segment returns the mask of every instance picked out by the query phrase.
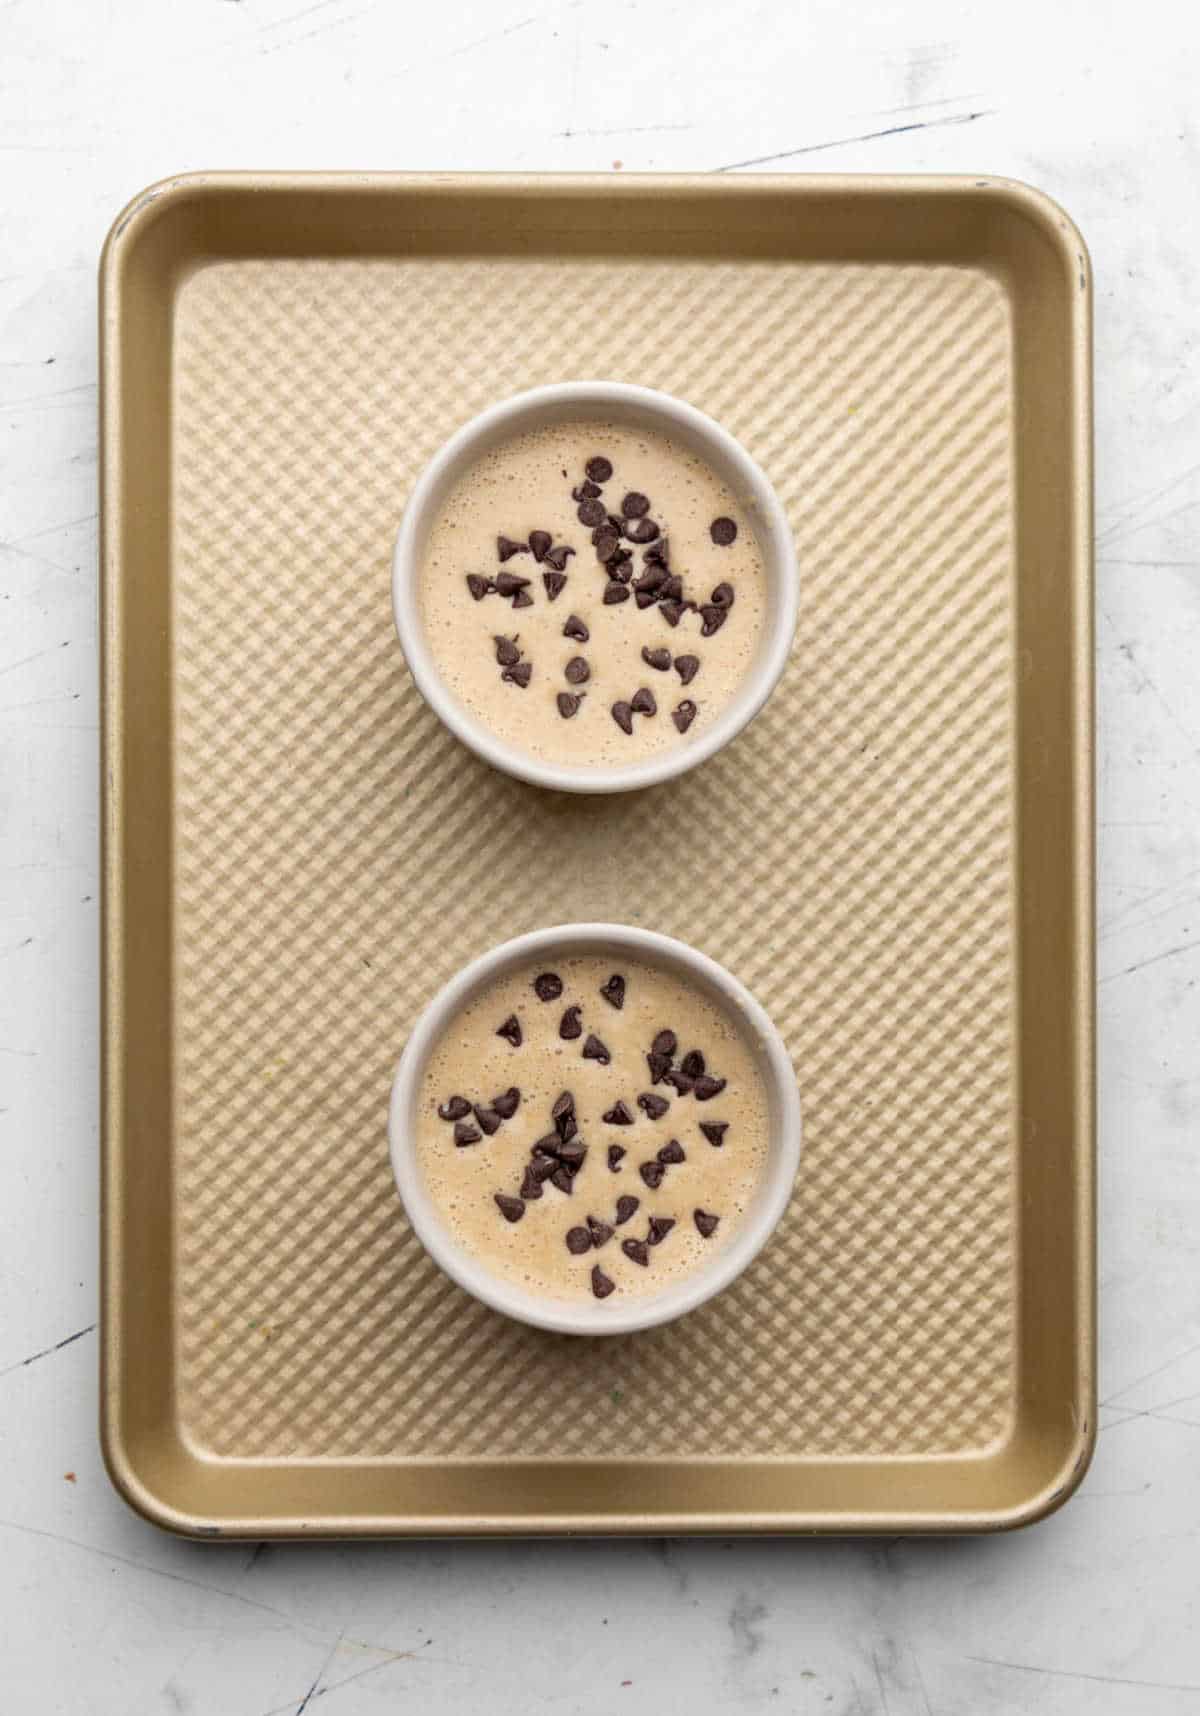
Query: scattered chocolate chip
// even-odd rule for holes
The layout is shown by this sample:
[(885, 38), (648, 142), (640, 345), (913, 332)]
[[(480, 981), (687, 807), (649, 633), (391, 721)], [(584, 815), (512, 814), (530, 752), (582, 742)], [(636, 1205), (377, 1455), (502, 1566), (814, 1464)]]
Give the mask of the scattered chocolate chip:
[(640, 1206), (640, 1200), (635, 1196), (626, 1194), (618, 1198), (616, 1205), (616, 1224), (621, 1225), (630, 1220)]
[(510, 1087), (492, 1099), (492, 1107), (502, 1120), (511, 1119), (518, 1109), (521, 1098), (519, 1087)]
[(610, 1052), (603, 1042), (594, 1034), (589, 1034), (583, 1049), (583, 1058), (595, 1060), (601, 1064), (608, 1065), (611, 1060)]
[[(567, 1113), (557, 1118), (555, 1122), (556, 1131), (562, 1144), (566, 1144), (576, 1137), (578, 1129), (577, 1119), (573, 1109)], [(560, 1147), (558, 1154), (560, 1160), (565, 1160), (564, 1152)]]
[(548, 600), (553, 601), (561, 594), (567, 583), (565, 573), (558, 571), (544, 572), (542, 578)]
[(605, 524), (597, 529), (593, 538), (597, 559), (603, 564), (610, 562), (619, 551), (619, 538), (616, 532), (609, 525)]
[(614, 605), (628, 600), (630, 593), (629, 586), (617, 580), (612, 580), (605, 587), (602, 600), (604, 605)]
[(585, 683), (590, 678), (590, 668), (586, 659), (581, 656), (575, 656), (568, 661), (564, 670), (567, 681), (574, 685)]
[(723, 1146), (725, 1134), (729, 1123), (725, 1122), (701, 1122), (700, 1127), (701, 1132), (713, 1146), (719, 1148)]
[(521, 653), (514, 639), (496, 634), (494, 638), (495, 648), (495, 659), (502, 666), (513, 666), (519, 661)]
[(508, 1017), (497, 1030), (496, 1034), (509, 1042), (512, 1047), (516, 1048), (522, 1045), (523, 1037), (521, 1027), (517, 1017), (514, 1013)]
[(675, 658), (674, 665), (684, 686), (690, 683), (700, 668), (700, 659), (693, 654), (684, 654)]
[(551, 1109), (551, 1114), (556, 1126), (568, 1116), (573, 1116), (576, 1111), (575, 1099), (571, 1090), (564, 1090), (557, 1097)]
[(558, 1154), (562, 1141), (556, 1129), (536, 1141), (531, 1150), (535, 1156), (541, 1158), (553, 1158), (554, 1165), (557, 1165)]
[(680, 1069), (674, 1069), (665, 1073), (664, 1081), (672, 1086), (680, 1096), (685, 1096), (691, 1093), (693, 1085), (693, 1079)]
[[(548, 1155), (536, 1155), (529, 1164), (527, 1170), (539, 1184), (551, 1178), (558, 1169), (559, 1165), (556, 1156)], [(557, 1139), (555, 1143), (557, 1148)]]
[(525, 1206), (521, 1198), (500, 1193), (496, 1193), (493, 1198), (505, 1219), (511, 1223), (516, 1223), (522, 1218), (525, 1212)]
[(644, 1267), (649, 1264), (649, 1250), (646, 1242), (634, 1239), (626, 1239), (621, 1242), (621, 1248), (624, 1254), (632, 1261)]
[(657, 1160), (664, 1165), (674, 1165), (686, 1160), (686, 1154), (678, 1139), (672, 1139), (657, 1152)]
[(674, 1032), (668, 1028), (659, 1031), (652, 1040), (651, 1049), (655, 1054), (669, 1057), (673, 1057), (678, 1047), (678, 1038)]
[(559, 1036), (564, 1040), (575, 1040), (582, 1034), (581, 1009), (578, 1005), (572, 1005), (563, 1013), (559, 1027)]
[(514, 596), (521, 590), (528, 586), (530, 580), (522, 576), (506, 572), (498, 573), (493, 582), (494, 589), (503, 597), (508, 598)]
[(646, 544), (651, 542), (659, 536), (659, 526), (654, 520), (648, 517), (644, 517), (639, 519), (628, 528), (627, 533), (630, 540), (639, 544)]
[(542, 530), (532, 530), (529, 535), (529, 547), (536, 563), (541, 564), (552, 544), (552, 538), (550, 533)]
[(558, 1151), (559, 1162), (574, 1176), (582, 1166), (587, 1154), (587, 1147), (581, 1140), (571, 1139), (562, 1143)]
[(476, 1104), (472, 1107), (478, 1125), (487, 1136), (493, 1136), (498, 1130), (502, 1122), (501, 1116), (494, 1109)]
[(644, 551), (644, 561), (647, 566), (656, 563), (665, 569), (669, 563), (669, 542), (665, 535), (660, 537)]
[(545, 557), (546, 563), (559, 573), (565, 572), (567, 558), (576, 554), (574, 548), (564, 545), (558, 545), (548, 551)]
[(558, 998), (563, 993), (563, 983), (561, 977), (556, 973), (548, 971), (536, 976), (533, 983), (533, 989), (538, 999), (543, 1002), (549, 1002)]
[(577, 507), (577, 516), (580, 522), (589, 528), (601, 525), (606, 519), (605, 509), (600, 501), (594, 498), (584, 498)]
[(563, 628), (563, 635), (582, 643), (588, 642), (590, 635), (587, 625), (577, 615), (571, 614), (568, 618)]
[(702, 618), (701, 637), (709, 637), (715, 634), (725, 622), (729, 609), (712, 604), (702, 604), (699, 610)]
[(665, 648), (650, 648), (643, 646), (641, 653), (641, 657), (646, 664), (659, 671), (667, 671), (671, 665), (671, 655), (669, 650)]
[(526, 1167), (520, 1188), (519, 1195), (523, 1201), (535, 1201), (543, 1197), (543, 1188), (542, 1179), (549, 1176), (539, 1174), (531, 1163)]
[(619, 1145), (608, 1145), (607, 1160), (610, 1171), (617, 1172), (621, 1161), (627, 1153), (625, 1148)]
[(516, 610), (533, 606), (533, 597), (527, 589), (522, 588), (515, 592), (510, 605)]
[(482, 1134), (478, 1128), (466, 1120), (460, 1120), (455, 1123), (453, 1136), (456, 1146), (463, 1147), (474, 1145), (480, 1141)]
[(684, 604), (676, 600), (663, 600), (660, 604), (659, 611), (668, 624), (674, 628), (678, 626), (685, 610)]
[(654, 1216), (650, 1218), (647, 1238), (650, 1245), (658, 1245), (666, 1236), (676, 1224), (674, 1218)]
[(704, 1102), (713, 1098), (726, 1088), (726, 1080), (722, 1078), (716, 1078), (706, 1073), (696, 1078), (694, 1085), (694, 1095), (697, 1101)]
[(733, 587), (728, 581), (722, 581), (711, 591), (710, 602), (717, 607), (728, 608), (734, 604), (735, 592)]
[(730, 518), (722, 516), (713, 520), (710, 526), (710, 536), (713, 543), (719, 546), (728, 546), (734, 541), (737, 535), (737, 524)]
[(660, 599), (664, 601), (683, 602), (683, 590), (682, 577), (673, 574), (666, 577), (659, 591)]
[(593, 1247), (599, 1249), (612, 1237), (614, 1229), (612, 1225), (601, 1221), (589, 1214), (587, 1220), (587, 1225)]
[(588, 478), (571, 490), (573, 500), (580, 501), (594, 499), (601, 494), (600, 485)]
[(598, 484), (604, 484), (610, 479), (613, 473), (613, 467), (611, 462), (606, 456), (594, 456), (586, 462), (585, 470), (589, 479)]
[(621, 729), (627, 735), (632, 733), (633, 724), (632, 717), (633, 713), (631, 703), (620, 699), (612, 705), (611, 710), (613, 718)]
[(604, 999), (617, 1010), (622, 1009), (624, 1005), (626, 986), (625, 977), (615, 972), (600, 988), (599, 992)]
[(500, 562), (504, 563), (517, 553), (529, 553), (529, 545), (508, 538), (504, 535), (498, 535), (497, 540), (497, 552)]
[(658, 1083), (664, 1080), (671, 1067), (670, 1057), (651, 1050), (646, 1056), (652, 1084)]
[(501, 675), (502, 681), (514, 683), (520, 688), (527, 688), (531, 680), (532, 664), (527, 661), (519, 661), (514, 665), (503, 669)]
[(647, 1161), (639, 1165), (639, 1172), (646, 1185), (652, 1189), (656, 1189), (661, 1185), (666, 1171), (664, 1165), (657, 1161)]
[(560, 1164), (554, 1171), (550, 1177), (550, 1183), (566, 1195), (573, 1195), (573, 1176), (568, 1168)]
[(624, 1126), (633, 1124), (634, 1118), (632, 1112), (623, 1100), (619, 1100), (611, 1109), (603, 1114), (602, 1118), (605, 1124)]
[(594, 1296), (598, 1299), (606, 1299), (615, 1289), (615, 1282), (605, 1274), (597, 1264), (591, 1271), (591, 1283)]
[(646, 686), (637, 690), (631, 702), (631, 708), (634, 712), (652, 716), (657, 713), (657, 703), (651, 691)]
[(654, 593), (650, 591), (639, 590), (635, 590), (635, 602), (639, 610), (643, 610), (654, 604), (657, 599)]
[(570, 719), (577, 713), (583, 700), (583, 694), (578, 695), (566, 692), (559, 692), (556, 696), (556, 704), (561, 717), (565, 719)]
[(627, 522), (624, 517), (619, 514), (610, 511), (607, 515), (607, 524), (616, 534), (619, 538), (624, 535)]
[(651, 1093), (644, 1093), (637, 1098), (637, 1104), (652, 1121), (660, 1119), (668, 1112), (670, 1105), (669, 1100), (661, 1096)]
[(624, 497), (621, 504), (622, 515), (627, 519), (639, 519), (649, 512), (650, 502), (647, 496), (637, 491), (629, 491)]
[(447, 1122), (456, 1121), (465, 1117), (471, 1110), (471, 1103), (461, 1095), (451, 1095), (437, 1110), (439, 1118)]
[(474, 600), (479, 601), (489, 593), (495, 587), (490, 579), (481, 575), (472, 573), (466, 576), (466, 580), (470, 593)]
[(592, 1241), (587, 1227), (581, 1226), (575, 1226), (568, 1230), (565, 1237), (567, 1249), (572, 1255), (579, 1256), (591, 1249)]
[(686, 732), (694, 721), (698, 712), (698, 707), (691, 699), (684, 699), (672, 712), (672, 719), (678, 730), (682, 734)]
[(635, 591), (657, 592), (661, 594), (664, 586), (668, 580), (668, 574), (665, 568), (657, 565), (648, 565), (634, 582)]
[(701, 1236), (705, 1238), (711, 1237), (719, 1224), (719, 1215), (696, 1208), (693, 1213), (694, 1223)]
[(683, 1072), (693, 1079), (704, 1073), (706, 1069), (706, 1063), (703, 1054), (698, 1050), (691, 1050), (686, 1053), (682, 1059), (680, 1065)]
[(628, 559), (619, 559), (614, 557), (607, 568), (610, 578), (624, 585), (629, 584), (632, 574), (631, 566)]

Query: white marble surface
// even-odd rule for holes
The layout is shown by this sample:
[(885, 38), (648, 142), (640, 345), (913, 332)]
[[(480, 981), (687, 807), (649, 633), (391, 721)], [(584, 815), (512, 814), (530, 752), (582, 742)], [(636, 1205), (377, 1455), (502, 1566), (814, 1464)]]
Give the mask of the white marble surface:
[[(0, 1284), (0, 1600), (5, 1711), (257, 1716), (297, 1711), (529, 1712), (798, 1711), (843, 1716), (957, 1716), (957, 1712), (1169, 1716), (1200, 1709), (1200, 991), (1200, 396), (1196, 322), (1200, 268), (1197, 12), (1189, 6), (1016, 1), (989, 10), (944, 0), (844, 3), (472, 0), (419, 13), (401, 0), (9, 0), (0, 6), (0, 471)], [(108, 1487), (96, 1448), (97, 855), (95, 261), (109, 219), (134, 189), (179, 168), (258, 166), (458, 168), (714, 169), (759, 160), (794, 170), (964, 170), (1026, 177), (1062, 200), (1090, 241), (1097, 280), (1103, 1406), (1097, 1457), (1079, 1496), (1049, 1522), (1007, 1539), (950, 1542), (303, 1547), (199, 1546), (173, 1541), (131, 1515)]]

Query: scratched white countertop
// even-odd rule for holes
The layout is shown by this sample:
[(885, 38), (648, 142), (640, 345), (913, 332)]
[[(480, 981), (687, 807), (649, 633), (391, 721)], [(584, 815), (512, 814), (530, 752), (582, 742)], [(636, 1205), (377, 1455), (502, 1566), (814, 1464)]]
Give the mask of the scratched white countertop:
[[(431, 9), (380, 0), (9, 0), (0, 6), (0, 1108), (0, 1671), (4, 1711), (267, 1716), (271, 1712), (526, 1712), (799, 1711), (841, 1716), (991, 1715), (1177, 1716), (1200, 1709), (1200, 388), (1196, 322), (1200, 291), (1200, 17), (1194, 7), (1016, 0), (990, 10), (947, 0), (690, 0), (470, 0)], [(1078, 1496), (1049, 1521), (1010, 1537), (971, 1541), (205, 1546), (174, 1541), (132, 1515), (107, 1484), (96, 1443), (98, 985), (95, 268), (113, 213), (140, 186), (179, 169), (228, 167), (705, 170), (745, 164), (792, 170), (982, 172), (1027, 178), (1063, 202), (1090, 242), (1096, 283), (1101, 1085), (1101, 1420), (1096, 1460)]]

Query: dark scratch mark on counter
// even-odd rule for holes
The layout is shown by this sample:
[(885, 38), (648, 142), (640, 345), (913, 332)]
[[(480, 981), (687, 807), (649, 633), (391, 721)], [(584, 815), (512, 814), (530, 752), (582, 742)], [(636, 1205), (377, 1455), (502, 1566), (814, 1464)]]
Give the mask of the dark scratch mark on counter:
[(711, 170), (718, 173), (762, 165), (813, 153), (927, 129), (964, 125), (992, 115), (997, 110), (978, 110), (964, 114), (908, 123), (854, 136), (806, 145), (762, 156), (738, 161), (720, 166)]
[(94, 1331), (98, 1325), (94, 1322), (52, 1345), (6, 1367), (0, 1371), (0, 1377), (10, 1374), (14, 1371), (28, 1366), (67, 1347)]

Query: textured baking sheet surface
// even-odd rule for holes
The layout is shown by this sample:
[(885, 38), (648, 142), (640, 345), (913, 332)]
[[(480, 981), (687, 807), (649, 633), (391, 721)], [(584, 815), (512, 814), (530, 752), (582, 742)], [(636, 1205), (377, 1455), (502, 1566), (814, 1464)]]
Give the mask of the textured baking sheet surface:
[[(396, 261), (236, 261), (200, 267), (176, 299), (173, 362), (176, 1397), (180, 1428), (194, 1449), (238, 1457), (875, 1456), (975, 1451), (1012, 1423), (1015, 1360), (1014, 703), (1011, 305), (988, 272), (948, 265), (444, 257)], [(458, 1292), (426, 1258), (405, 1224), (389, 1172), (383, 1123), (392, 1070), (414, 1012), (465, 959), (512, 933), (572, 917), (637, 921), (691, 941), (735, 970), (767, 1007), (790, 1042), (806, 1113), (805, 1155), (789, 1217), (757, 1264), (717, 1301), (670, 1328), (612, 1342), (576, 1342), (510, 1325)], [(391, 544), (408, 487), (445, 434), (494, 398), (540, 382), (595, 376), (644, 382), (691, 399), (739, 436), (775, 481), (795, 528), (803, 580), (801, 621), (786, 681), (748, 732), (712, 763), (667, 789), (591, 803), (542, 794), (488, 771), (447, 736), (412, 688), (393, 636), (388, 583)]]

